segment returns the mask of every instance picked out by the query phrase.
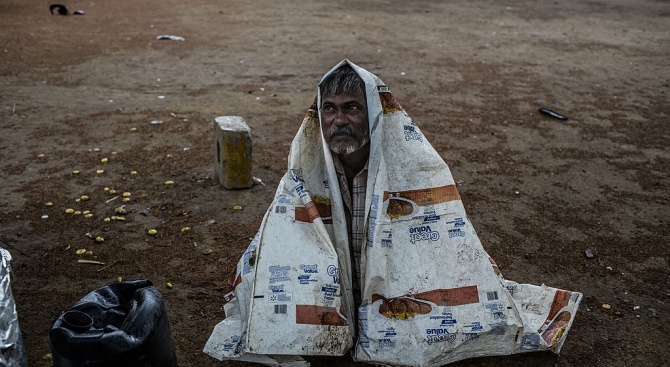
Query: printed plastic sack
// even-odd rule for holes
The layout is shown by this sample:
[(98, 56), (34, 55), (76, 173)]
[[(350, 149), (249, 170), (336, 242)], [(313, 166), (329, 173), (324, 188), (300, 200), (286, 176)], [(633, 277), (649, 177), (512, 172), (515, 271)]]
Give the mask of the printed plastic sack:
[[(349, 320), (353, 310), (344, 308), (352, 302), (343, 302), (338, 255), (331, 241), (333, 236), (332, 219), (327, 213), (331, 211), (329, 199), (325, 190), (320, 193), (306, 190), (303, 176), (307, 174), (312, 178), (327, 182), (324, 172), (317, 164), (322, 158), (304, 162), (301, 169), (290, 170), (280, 184), (273, 203), (264, 218), (259, 231), (238, 263), (234, 282), (235, 290), (226, 296), (226, 319), (216, 326), (205, 348), (205, 352), (219, 359), (230, 358), (252, 361), (259, 359), (253, 354), (342, 355), (353, 346), (353, 325)], [(297, 138), (292, 151), (292, 160), (304, 159), (293, 155), (300, 152), (301, 143), (314, 144), (314, 140)], [(318, 134), (318, 126), (302, 125), (300, 136)]]
[[(402, 366), (436, 366), (466, 358), (543, 350), (560, 351), (581, 299), (581, 294), (547, 287), (513, 283), (503, 278), (483, 248), (466, 215), (448, 166), (425, 138), (416, 123), (405, 113), (384, 84), (374, 75), (350, 63), (365, 82), (371, 140), (366, 201), (367, 235), (361, 261), (363, 302), (357, 310), (358, 324), (355, 331), (350, 256), (344, 210), (330, 151), (322, 138), (318, 115), (319, 96), (309, 111), (291, 147), (288, 172), (283, 178), (258, 233), (238, 264), (234, 288), (227, 298), (225, 308), (227, 318), (216, 326), (205, 348), (205, 352), (219, 359), (268, 354), (336, 355), (345, 353), (356, 337), (354, 359), (361, 361)], [(311, 317), (312, 323), (304, 323), (306, 309)]]

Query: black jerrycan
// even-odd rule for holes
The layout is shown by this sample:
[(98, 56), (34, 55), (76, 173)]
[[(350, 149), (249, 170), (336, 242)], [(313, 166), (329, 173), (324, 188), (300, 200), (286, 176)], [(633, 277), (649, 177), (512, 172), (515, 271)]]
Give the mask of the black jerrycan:
[(53, 367), (178, 367), (168, 317), (162, 296), (149, 280), (136, 280), (110, 284), (88, 294), (58, 318), (49, 332), (49, 345), (53, 358)]

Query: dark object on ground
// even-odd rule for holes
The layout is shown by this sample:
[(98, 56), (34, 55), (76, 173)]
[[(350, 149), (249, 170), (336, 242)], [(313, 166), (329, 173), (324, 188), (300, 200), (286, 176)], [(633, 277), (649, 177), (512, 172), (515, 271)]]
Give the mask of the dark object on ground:
[(68, 15), (69, 11), (67, 7), (65, 5), (59, 4), (51, 4), (49, 8), (51, 15), (54, 15), (54, 10), (56, 10), (58, 15), (64, 15), (62, 16)]
[[(69, 10), (65, 5), (61, 4), (51, 4), (49, 8), (52, 16), (53, 14), (54, 16), (54, 10), (56, 10), (58, 15), (60, 15), (65, 16), (70, 14)], [(76, 10), (71, 14), (76, 15), (83, 15), (85, 14), (83, 10)]]
[(162, 296), (149, 280), (136, 280), (126, 282), (114, 283), (96, 290), (88, 294), (58, 318), (49, 333), (49, 344), (53, 357), (53, 367), (81, 367), (85, 366), (108, 367), (116, 366), (139, 367), (177, 367), (176, 356), (167, 315)]
[(545, 108), (541, 108), (540, 107), (539, 112), (550, 116), (557, 119), (562, 120), (568, 120), (568, 117), (555, 112)]

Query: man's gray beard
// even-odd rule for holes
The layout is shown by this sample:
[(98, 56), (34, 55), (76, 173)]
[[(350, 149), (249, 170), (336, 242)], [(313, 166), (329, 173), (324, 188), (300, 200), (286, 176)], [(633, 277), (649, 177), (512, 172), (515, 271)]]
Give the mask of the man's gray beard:
[(353, 153), (364, 146), (369, 143), (369, 135), (365, 135), (360, 142), (356, 141), (349, 144), (343, 145), (341, 143), (336, 145), (331, 142), (330, 147), (332, 152), (338, 155), (348, 155)]
[(346, 127), (341, 127), (339, 128), (333, 125), (329, 133), (329, 138), (330, 142), (329, 144), (330, 150), (334, 153), (338, 155), (348, 155), (353, 153), (364, 146), (369, 143), (369, 132), (366, 130), (364, 135), (361, 137), (360, 141), (356, 141), (346, 145), (342, 145), (342, 143), (334, 144), (332, 140), (335, 136), (341, 135), (343, 133), (351, 137), (354, 137), (354, 133), (350, 128)]

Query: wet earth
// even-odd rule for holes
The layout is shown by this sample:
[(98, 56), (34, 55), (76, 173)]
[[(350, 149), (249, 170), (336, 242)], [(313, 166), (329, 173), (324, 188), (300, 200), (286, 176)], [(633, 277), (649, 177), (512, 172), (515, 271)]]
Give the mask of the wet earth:
[[(47, 335), (55, 319), (88, 292), (121, 279), (151, 279), (165, 298), (179, 366), (245, 366), (238, 362), (219, 362), (201, 352), (213, 326), (225, 317), (221, 308), (227, 276), (255, 233), (285, 170), (290, 142), (313, 99), (319, 78), (344, 57), (380, 76), (450, 166), (469, 217), (485, 247), (508, 279), (583, 292), (584, 299), (560, 356), (548, 352), (460, 361), (453, 366), (662, 366), (670, 364), (667, 342), (670, 293), (670, 194), (669, 104), (670, 3), (651, 0), (533, 2), (453, 1), (226, 1), (69, 1), (69, 11), (84, 10), (84, 15), (50, 15), (47, 1), (7, 0), (0, 2), (0, 245), (14, 256), (13, 290), (30, 366), (49, 366)], [(253, 175), (264, 182), (245, 190), (224, 190), (215, 177), (214, 117), (224, 115), (243, 116), (252, 129)], [(313, 366), (355, 366), (350, 357), (310, 357)], [(537, 112), (544, 107), (569, 117), (563, 121)], [(184, 40), (157, 40), (160, 35), (182, 36)]]

